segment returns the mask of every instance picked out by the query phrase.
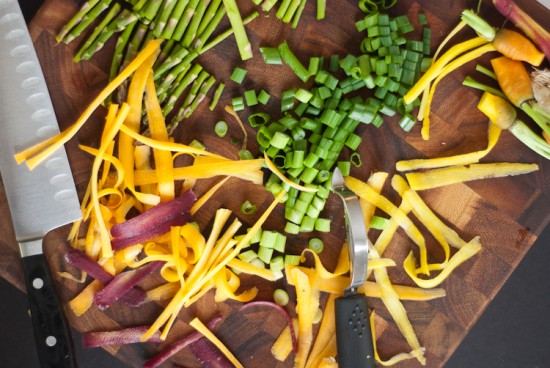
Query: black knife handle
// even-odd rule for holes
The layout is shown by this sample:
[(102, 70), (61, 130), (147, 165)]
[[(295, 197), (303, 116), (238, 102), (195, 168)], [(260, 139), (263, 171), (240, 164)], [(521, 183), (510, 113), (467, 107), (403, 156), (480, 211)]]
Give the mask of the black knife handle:
[(76, 367), (75, 357), (73, 353), (71, 336), (66, 319), (55, 291), (52, 276), (44, 254), (37, 254), (22, 258), (32, 323), (41, 368), (69, 368)]
[(340, 368), (372, 368), (376, 367), (371, 329), (370, 327), (367, 300), (364, 295), (355, 294), (352, 294), (335, 299), (337, 349), (337, 359)]

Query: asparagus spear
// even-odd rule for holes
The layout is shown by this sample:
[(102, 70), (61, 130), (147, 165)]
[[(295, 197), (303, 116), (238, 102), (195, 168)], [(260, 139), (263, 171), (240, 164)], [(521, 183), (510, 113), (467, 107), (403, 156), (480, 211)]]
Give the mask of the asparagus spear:
[(187, 7), (189, 0), (178, 0), (176, 5), (171, 14), (161, 35), (161, 38), (169, 39), (173, 39), (173, 35), (176, 28)]
[(106, 15), (103, 19), (94, 29), (91, 35), (89, 36), (73, 58), (74, 62), (79, 62), (82, 58), (83, 55), (91, 46), (103, 30), (108, 26), (115, 16), (117, 16), (121, 8), (120, 4), (116, 3), (115, 2)]
[(184, 34), (191, 20), (195, 13), (197, 7), (199, 3), (199, 0), (190, 0), (190, 1), (185, 10), (182, 16), (179, 20), (177, 25), (172, 35), (172, 39), (180, 41)]
[(221, 0), (214, 0), (209, 3), (208, 8), (205, 13), (201, 20), (200, 24), (197, 30), (197, 34), (202, 34), (213, 19), (217, 13), (219, 9), (222, 2)]
[[(110, 70), (110, 80), (113, 80), (119, 72), (121, 68), (123, 62), (124, 56), (124, 52), (129, 42), (132, 33), (135, 27), (138, 22), (136, 21), (127, 26), (117, 40), (113, 57)], [(108, 104), (113, 98), (117, 101), (122, 101), (119, 99), (117, 99), (117, 93), (119, 92), (114, 92), (109, 98)], [(121, 85), (117, 90), (117, 91), (123, 88)]]
[(99, 2), (101, 0), (88, 0), (82, 4), (79, 10), (64, 26), (56, 37), (57, 42), (62, 42), (64, 38), (71, 30), (75, 26), (82, 21), (83, 17), (89, 13)]
[(198, 94), (192, 101), (186, 109), (185, 118), (189, 118), (191, 116), (198, 106), (205, 98), (207, 94), (213, 86), (215, 84), (216, 80), (214, 76), (210, 76), (201, 86), (199, 90)]
[(296, 11), (293, 17), (291, 27), (293, 29), (297, 28), (298, 23), (301, 16), (301, 14), (302, 14), (306, 4), (306, 0), (300, 0), (300, 2), (299, 6)]
[[(212, 34), (216, 29), (219, 25), (219, 24), (226, 13), (224, 6), (219, 6), (215, 14), (208, 23), (202, 32), (200, 32), (194, 43), (193, 47), (198, 50), (201, 51), (202, 46), (206, 43)], [(221, 0), (217, 0), (220, 2), (221, 4)]]
[[(170, 87), (171, 83), (175, 80), (181, 71), (185, 69), (187, 65), (191, 63), (198, 55), (196, 52), (190, 52), (182, 61), (182, 62), (177, 65), (170, 70), (164, 77), (161, 83), (159, 83), (158, 90), (166, 90)], [(155, 73), (155, 80), (159, 79), (162, 75)]]
[(153, 66), (154, 71), (155, 70), (168, 58), (175, 48), (176, 47), (178, 46), (174, 40), (167, 40), (163, 45), (159, 54)]
[(161, 6), (162, 11), (159, 12), (158, 20), (156, 21), (154, 26), (153, 33), (156, 37), (160, 38), (165, 27), (169, 19), (172, 12), (177, 4), (177, 0), (164, 0), (162, 7)]
[[(119, 71), (127, 66), (135, 57), (139, 51), (141, 47), (145, 44), (144, 40), (148, 29), (148, 26), (142, 23), (138, 22), (132, 37), (129, 41), (128, 45), (124, 53), (121, 65)], [(120, 102), (125, 101), (127, 96), (127, 89), (131, 81), (127, 79), (117, 88), (116, 93), (116, 100)]]
[[(206, 79), (209, 75), (206, 71), (202, 71), (194, 82), (189, 92), (186, 97), (184, 102), (180, 108), (176, 116), (175, 115), (167, 126), (167, 129), (170, 134), (175, 130), (180, 122), (187, 117), (192, 113), (191, 106), (192, 102), (195, 100), (200, 88), (203, 84)], [(210, 86), (213, 85), (213, 81)]]
[(169, 94), (168, 102), (163, 106), (163, 112), (165, 116), (171, 111), (182, 94), (184, 90), (188, 87), (188, 85), (195, 81), (202, 70), (202, 66), (199, 64), (195, 64), (191, 67), (190, 63), (182, 72), (183, 78)]
[(112, 0), (99, 0), (99, 2), (91, 9), (82, 16), (75, 26), (70, 29), (67, 34), (63, 36), (62, 41), (67, 44), (79, 36), (82, 32), (85, 29), (109, 7)]
[(253, 54), (252, 50), (251, 45), (248, 39), (242, 18), (235, 0), (223, 0), (224, 5), (232, 27), (234, 32), (237, 44), (242, 60), (247, 60), (252, 58)]
[(99, 35), (85, 52), (83, 52), (82, 57), (84, 59), (89, 59), (96, 52), (100, 50), (109, 39), (112, 36), (116, 33), (121, 31), (130, 24), (138, 19), (136, 14), (132, 12), (127, 9), (123, 9), (113, 21), (106, 27), (102, 31)]
[(197, 34), (197, 31), (202, 20), (205, 12), (211, 0), (203, 0), (199, 2), (197, 7), (189, 25), (186, 30), (186, 31), (181, 40), (184, 47), (190, 47)]
[(164, 61), (164, 62), (155, 68), (155, 74), (161, 75), (173, 67), (182, 62), (185, 57), (189, 54), (189, 50), (178, 44), (177, 44), (172, 51)]
[[(207, 51), (214, 47), (218, 44), (223, 41), (232, 34), (234, 33), (234, 29), (230, 28), (222, 33), (216, 37), (202, 48), (200, 50), (200, 54), (202, 54)], [(245, 25), (249, 23), (257, 17), (259, 16), (259, 14), (256, 10), (242, 21), (243, 25)]]
[(141, 15), (143, 23), (148, 24), (155, 18), (163, 2), (163, 0), (147, 0), (146, 4), (143, 6), (142, 10), (139, 14)]
[(201, 51), (202, 47), (208, 40), (212, 34), (218, 27), (225, 14), (225, 8), (222, 6), (220, 6), (212, 18), (208, 23), (208, 24), (204, 29), (199, 35), (192, 46), (197, 50)]

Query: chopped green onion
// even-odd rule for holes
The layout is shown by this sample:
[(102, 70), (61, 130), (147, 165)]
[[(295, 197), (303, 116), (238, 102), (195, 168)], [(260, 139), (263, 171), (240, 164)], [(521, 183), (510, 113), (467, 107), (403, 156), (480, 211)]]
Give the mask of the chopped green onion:
[(191, 143), (188, 145), (191, 147), (202, 150), (206, 150), (206, 148), (199, 140), (195, 139), (193, 139)]
[(238, 257), (238, 258), (244, 262), (250, 263), (253, 260), (258, 258), (258, 256), (256, 252), (254, 250), (250, 249), (239, 254)]
[(329, 60), (329, 71), (331, 72), (335, 72), (338, 70), (339, 64), (339, 56), (337, 55), (331, 55), (330, 59)]
[(250, 264), (260, 268), (265, 268), (265, 263), (259, 258), (255, 258), (249, 262)]
[(273, 253), (274, 250), (275, 249), (262, 246), (259, 246), (258, 251), (258, 258), (266, 264), (269, 264), (271, 260)]
[(289, 66), (290, 66), (293, 71), (300, 80), (305, 83), (309, 79), (310, 75), (308, 71), (298, 59), (291, 50), (287, 42), (285, 40), (278, 48), (280, 54), (284, 62)]
[(418, 20), (419, 24), (424, 25), (428, 24), (426, 15), (427, 14), (419, 12), (421, 13), (418, 13)]
[(262, 126), (269, 122), (270, 118), (269, 114), (263, 112), (259, 112), (257, 113), (251, 114), (248, 118), (249, 123), (251, 127), (255, 127)]
[(287, 221), (285, 225), (284, 231), (287, 233), (292, 234), (299, 234), (300, 230), (300, 226), (292, 222), (288, 221)]
[[(250, 240), (250, 244), (254, 244), (259, 243), (260, 240), (263, 232), (261, 229), (260, 229), (255, 232)], [(252, 228), (250, 228), (246, 230), (248, 234), (250, 232)]]
[(285, 255), (285, 265), (292, 265), (296, 266), (300, 264), (301, 260), (301, 256), (299, 255), (287, 255), (289, 254)]
[(270, 265), (270, 270), (273, 272), (278, 272), (283, 270), (285, 266), (283, 256), (279, 255), (272, 258), (269, 263)]
[(350, 175), (351, 163), (348, 161), (339, 161), (337, 164), (338, 169), (340, 170), (343, 176), (348, 176)]
[(299, 101), (304, 103), (308, 103), (311, 99), (313, 96), (313, 94), (309, 91), (302, 88), (299, 88), (296, 92), (294, 97)]
[(373, 216), (370, 223), (370, 227), (373, 229), (380, 230), (384, 230), (389, 222), (389, 220), (385, 218), (378, 216), (374, 215), (376, 216)]
[(353, 150), (356, 150), (359, 146), (362, 140), (363, 139), (359, 136), (353, 133), (351, 133), (348, 137), (345, 143), (346, 146)]
[(323, 241), (319, 238), (311, 238), (308, 243), (308, 248), (314, 252), (318, 254), (322, 252), (324, 247)]
[(239, 67), (235, 67), (230, 77), (231, 80), (239, 84), (241, 84), (243, 81), (247, 73), (247, 71), (246, 70)]
[(273, 298), (275, 303), (283, 307), (287, 305), (289, 301), (289, 296), (287, 292), (285, 290), (281, 289), (275, 289), (273, 293)]
[(248, 90), (244, 92), (244, 97), (248, 106), (252, 106), (257, 105), (258, 101), (257, 99), (256, 92), (253, 90)]
[(312, 216), (305, 215), (302, 220), (300, 224), (300, 228), (301, 232), (311, 232), (314, 230), (315, 222), (315, 218), (311, 217)]
[(274, 47), (260, 47), (260, 52), (262, 56), (265, 63), (268, 64), (274, 64), (278, 65), (282, 64), (283, 61), (280, 54), (278, 49)]
[(254, 205), (248, 200), (244, 201), (246, 202), (243, 202), (240, 209), (242, 213), (246, 215), (250, 215), (254, 213), (256, 211), (257, 207)]
[(221, 120), (217, 122), (214, 127), (215, 134), (220, 137), (223, 137), (227, 134), (228, 130), (228, 126), (226, 122), (222, 120)]
[(245, 108), (244, 101), (243, 97), (234, 97), (232, 100), (232, 106), (234, 111), (240, 111), (244, 109)]
[(259, 102), (264, 105), (266, 105), (269, 100), (271, 96), (264, 90), (262, 89), (259, 94), (257, 98), (258, 102)]
[(401, 128), (406, 132), (410, 131), (415, 124), (416, 120), (413, 115), (409, 114), (404, 114), (401, 118), (398, 123)]
[(355, 152), (350, 155), (350, 162), (357, 168), (359, 168), (362, 164), (361, 158), (359, 153)]
[(281, 149), (285, 148), (290, 141), (291, 137), (288, 135), (284, 133), (280, 132), (276, 132), (273, 136), (270, 141), (270, 145), (279, 149)]
[(323, 232), (330, 232), (331, 219), (319, 218), (315, 219), (315, 223), (314, 227), (316, 231)]

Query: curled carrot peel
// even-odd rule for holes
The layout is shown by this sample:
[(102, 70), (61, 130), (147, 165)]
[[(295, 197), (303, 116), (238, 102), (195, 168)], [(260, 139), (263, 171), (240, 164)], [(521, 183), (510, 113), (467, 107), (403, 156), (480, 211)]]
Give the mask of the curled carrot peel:
[(496, 51), (495, 47), (491, 44), (485, 44), (457, 58), (447, 65), (442, 69), (430, 88), (430, 91), (427, 100), (427, 104), (424, 113), (424, 122), (422, 128), (422, 136), (425, 140), (429, 139), (430, 119), (431, 103), (435, 94), (436, 87), (445, 76), (465, 64), (477, 58), (486, 53)]
[(476, 48), (488, 43), (488, 41), (482, 37), (477, 37), (453, 46), (431, 65), (429, 69), (422, 76), (418, 81), (403, 97), (405, 103), (410, 104), (427, 88), (429, 88), (431, 82), (438, 77), (439, 74), (447, 64), (462, 54)]

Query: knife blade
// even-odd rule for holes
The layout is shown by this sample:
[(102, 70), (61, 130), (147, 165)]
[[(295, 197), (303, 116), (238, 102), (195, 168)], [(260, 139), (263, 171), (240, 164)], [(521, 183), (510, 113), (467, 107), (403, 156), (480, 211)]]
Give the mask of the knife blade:
[(75, 367), (69, 328), (57, 296), (49, 267), (42, 250), (42, 240), (49, 231), (77, 220), (81, 217), (80, 205), (65, 149), (60, 149), (42, 165), (31, 171), (24, 165), (17, 165), (13, 157), (16, 152), (59, 133), (59, 128), (41, 67), (19, 5), (16, 0), (0, 0), (0, 82), (0, 169), (23, 265), (35, 340), (41, 367)]
[(374, 348), (368, 313), (368, 308), (366, 296), (357, 292), (358, 288), (365, 282), (367, 277), (368, 255), (370, 242), (368, 238), (361, 207), (357, 196), (345, 185), (344, 178), (339, 169), (335, 168), (332, 175), (331, 185), (333, 192), (339, 196), (343, 203), (350, 262), (350, 286), (344, 291), (344, 295), (335, 300), (335, 315), (337, 350), (337, 358), (339, 366), (343, 368), (375, 368)]

